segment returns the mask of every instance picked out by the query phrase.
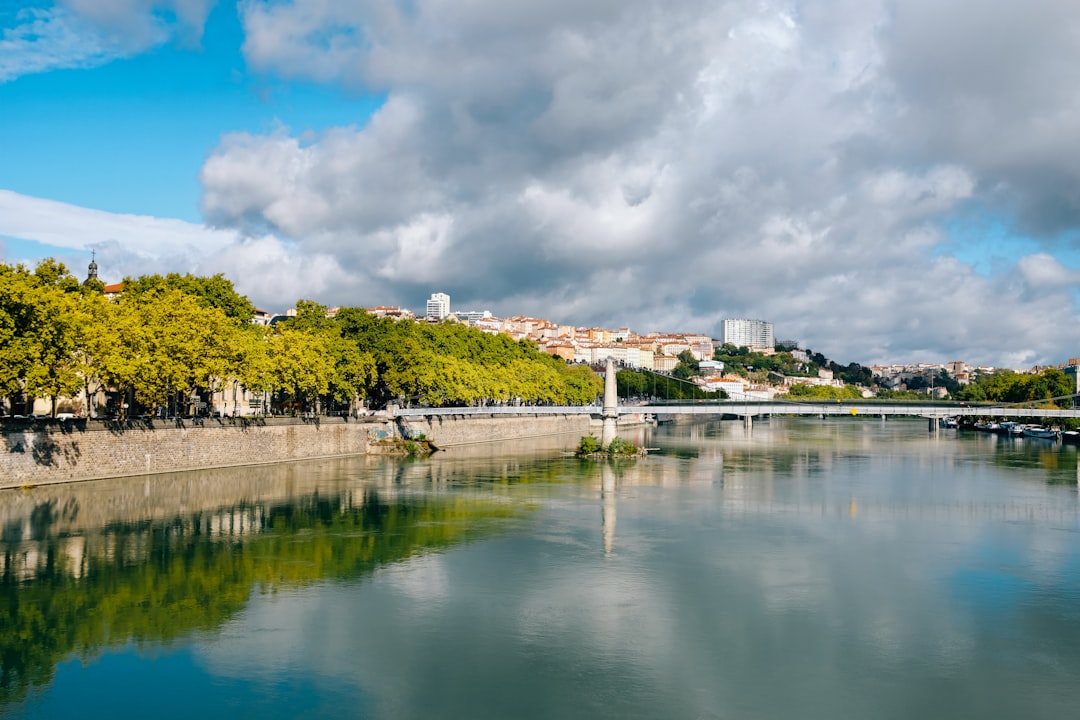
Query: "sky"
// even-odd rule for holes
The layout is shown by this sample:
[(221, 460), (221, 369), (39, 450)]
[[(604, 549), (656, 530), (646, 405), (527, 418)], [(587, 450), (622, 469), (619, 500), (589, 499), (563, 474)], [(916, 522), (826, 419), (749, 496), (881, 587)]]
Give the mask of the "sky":
[(454, 308), (542, 316), (562, 323), (718, 334), (722, 318), (752, 318), (773, 321), (776, 334), (842, 362), (964, 362), (1022, 368), (1080, 357), (1080, 14), (1075, 0), (543, 0), (0, 0), (0, 256), (7, 264), (56, 257), (82, 276), (93, 251), (106, 283), (150, 272), (224, 273), (261, 308), (281, 312), (303, 297), (334, 306), (402, 305), (420, 311), (431, 292), (448, 292)]

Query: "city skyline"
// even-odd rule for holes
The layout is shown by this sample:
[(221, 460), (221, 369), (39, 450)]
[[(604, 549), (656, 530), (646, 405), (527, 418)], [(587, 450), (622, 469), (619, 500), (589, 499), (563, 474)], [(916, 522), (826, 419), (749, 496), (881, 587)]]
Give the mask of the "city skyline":
[(665, 328), (720, 336), (725, 318), (765, 318), (824, 355), (863, 363), (953, 360), (1020, 369), (1080, 355), (1080, 200), (1080, 102), (1071, 69), (1080, 59), (1080, 10), (1062, 0), (999, 6), (969, 1), (708, 2), (677, 0), (660, 9), (643, 2), (409, 4), (193, 0), (37, 0), (0, 12), (0, 257), (10, 264), (55, 256), (80, 275), (95, 251), (105, 282), (153, 272), (224, 273), (259, 306), (282, 309), (302, 297), (334, 305), (422, 307), (434, 287), (454, 298), (455, 306), (546, 317), (583, 326)]

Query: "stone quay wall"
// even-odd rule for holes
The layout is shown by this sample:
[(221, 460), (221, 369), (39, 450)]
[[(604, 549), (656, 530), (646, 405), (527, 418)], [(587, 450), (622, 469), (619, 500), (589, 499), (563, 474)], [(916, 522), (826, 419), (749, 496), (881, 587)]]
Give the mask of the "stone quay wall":
[(241, 418), (171, 421), (71, 421), (27, 422), (20, 426), (6, 425), (0, 433), (0, 489), (182, 471), (274, 463), (385, 452), (387, 439), (424, 434), (438, 448), (570, 434), (574, 438), (598, 432), (599, 423), (586, 415), (443, 416), (412, 420), (370, 417), (359, 420), (329, 417), (245, 419)]
[(371, 443), (392, 434), (393, 429), (383, 422), (373, 423), (322, 417), (315, 419), (284, 418), (164, 421), (73, 421), (28, 423), (21, 427), (4, 427), (0, 449), (0, 488), (6, 488), (168, 472), (366, 454)]
[(422, 419), (399, 419), (399, 426), (403, 425), (408, 429), (400, 434), (413, 437), (421, 433), (434, 444), (436, 448), (441, 448), (486, 442), (494, 442), (566, 434), (576, 435), (575, 440), (597, 430), (599, 423), (594, 426), (589, 415), (574, 414), (570, 415), (467, 415), (430, 416)]

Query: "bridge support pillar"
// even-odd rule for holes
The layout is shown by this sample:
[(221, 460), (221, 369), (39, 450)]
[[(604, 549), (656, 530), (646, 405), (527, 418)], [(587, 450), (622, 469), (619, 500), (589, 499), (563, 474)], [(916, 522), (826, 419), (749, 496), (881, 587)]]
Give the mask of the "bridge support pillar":
[(939, 428), (939, 423), (936, 417), (930, 417), (929, 419), (928, 432), (937, 432)]
[(613, 357), (608, 357), (606, 365), (605, 378), (605, 386), (602, 417), (602, 424), (601, 445), (606, 448), (616, 438), (618, 410), (617, 403), (617, 391), (616, 372)]
[(753, 420), (753, 416), (749, 414), (744, 416), (744, 425), (746, 430), (748, 431), (752, 430)]
[(881, 421), (884, 422), (886, 421), (887, 417), (883, 412), (881, 415)]

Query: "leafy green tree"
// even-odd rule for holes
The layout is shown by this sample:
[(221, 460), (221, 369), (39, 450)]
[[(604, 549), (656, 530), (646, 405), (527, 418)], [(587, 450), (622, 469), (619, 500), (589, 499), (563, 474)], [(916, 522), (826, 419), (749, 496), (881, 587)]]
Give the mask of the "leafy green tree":
[(1056, 368), (1051, 368), (1037, 374), (1019, 373), (1009, 370), (1002, 370), (979, 378), (973, 383), (958, 390), (957, 395), (960, 399), (974, 401), (1006, 402), (1019, 404), (1028, 403), (1047, 402), (1054, 398), (1062, 398), (1055, 402), (1060, 407), (1071, 407), (1071, 399), (1066, 397), (1075, 392), (1074, 385), (1068, 376)]
[(808, 385), (798, 384), (790, 387), (787, 396), (793, 399), (861, 399), (862, 395), (860, 390), (854, 386), (850, 385), (839, 387), (828, 385)]
[(286, 326), (268, 339), (268, 354), (271, 381), (274, 388), (286, 392), (294, 404), (304, 407), (329, 391), (334, 369), (325, 337), (318, 333)]
[[(370, 354), (362, 351), (356, 342), (345, 337), (344, 332), (345, 323), (328, 317), (326, 306), (311, 300), (299, 299), (296, 304), (296, 315), (284, 326), (290, 330), (301, 331), (320, 338), (332, 367), (327, 388), (324, 392), (334, 402), (347, 404), (350, 410), (356, 400), (365, 396), (371, 391), (377, 378), (374, 360)], [(350, 322), (356, 322), (355, 313), (347, 313)]]
[(689, 350), (684, 350), (678, 354), (678, 362), (672, 373), (675, 377), (682, 379), (688, 379), (700, 375), (700, 365), (698, 361)]
[(7, 395), (24, 392), (30, 397), (49, 397), (52, 401), (52, 413), (55, 417), (58, 397), (76, 392), (82, 385), (77, 356), (83, 341), (86, 319), (81, 302), (85, 291), (63, 264), (47, 258), (37, 265), (32, 274), (24, 266), (0, 264), (0, 393)]
[(425, 324), (373, 318), (361, 310), (345, 308), (334, 318), (344, 336), (373, 358), (376, 376), (369, 392), (380, 404), (395, 399), (428, 404), (457, 406), (511, 401), (584, 404), (592, 401), (602, 388), (600, 378), (588, 368), (568, 366), (561, 360), (540, 352), (529, 342), (517, 342), (505, 335), (491, 335), (460, 324)]
[(203, 277), (186, 274), (171, 273), (165, 276), (157, 275), (147, 275), (136, 278), (123, 278), (123, 297), (140, 297), (150, 294), (159, 294), (171, 290), (178, 290), (197, 298), (201, 306), (220, 310), (238, 326), (250, 324), (256, 310), (250, 300), (236, 292), (232, 282), (221, 273), (208, 277)]
[(130, 295), (125, 293), (110, 307), (106, 318), (110, 337), (101, 339), (97, 345), (98, 358), (102, 377), (112, 384), (132, 392), (138, 402), (148, 408), (164, 405), (172, 395), (179, 393), (185, 395), (199, 387), (212, 389), (217, 380), (238, 377), (246, 346), (242, 329), (220, 309), (201, 304), (197, 297), (178, 289), (163, 289), (159, 291)]

